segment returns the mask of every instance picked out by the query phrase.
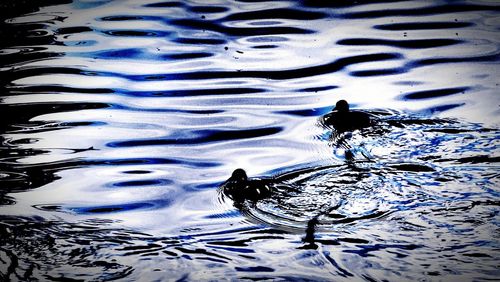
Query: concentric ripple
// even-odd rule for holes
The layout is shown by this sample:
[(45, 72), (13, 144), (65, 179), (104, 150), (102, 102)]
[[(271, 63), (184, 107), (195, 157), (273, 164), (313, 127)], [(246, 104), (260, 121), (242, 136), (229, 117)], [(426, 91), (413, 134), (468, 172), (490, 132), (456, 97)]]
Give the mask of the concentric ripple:
[[(254, 204), (250, 202), (235, 206), (255, 221), (284, 230), (304, 230), (311, 219), (317, 219), (316, 229), (325, 232), (338, 229), (340, 224), (363, 224), (364, 220), (378, 220), (393, 213), (410, 210), (423, 206), (428, 207), (440, 207), (449, 200), (445, 195), (440, 196), (438, 188), (454, 182), (462, 182), (481, 168), (471, 164), (478, 163), (485, 165), (494, 164), (498, 161), (497, 150), (499, 143), (500, 131), (484, 128), (476, 124), (468, 124), (454, 120), (432, 119), (401, 114), (392, 114), (372, 111), (371, 115), (379, 117), (377, 125), (354, 134), (349, 132), (342, 137), (336, 136), (326, 128), (334, 154), (348, 152), (354, 157), (347, 158), (345, 164), (317, 166), (284, 172), (273, 177), (271, 185), (273, 193), (270, 197)], [(481, 156), (468, 158), (459, 157), (465, 152), (481, 151), (496, 157)], [(457, 191), (453, 193), (464, 194), (460, 198), (470, 201), (481, 201), (481, 196), (474, 200), (470, 191)], [(472, 163), (468, 165), (453, 166), (445, 165), (452, 160), (461, 164)], [(485, 178), (478, 173), (476, 179)]]
[[(285, 174), (275, 178), (281, 184), (274, 186), (275, 194), (270, 198), (260, 202), (254, 207), (248, 207), (245, 211), (254, 219), (278, 228), (304, 230), (308, 222), (318, 216), (320, 230), (335, 228), (337, 224), (357, 222), (366, 219), (375, 219), (383, 216), (397, 209), (397, 194), (390, 191), (396, 189), (390, 186), (394, 184), (379, 176), (377, 172), (370, 172), (363, 169), (358, 169), (346, 165), (332, 168), (314, 168), (313, 172), (300, 171), (291, 173), (295, 177)], [(386, 204), (390, 201), (394, 206)], [(281, 182), (282, 178), (287, 179)]]

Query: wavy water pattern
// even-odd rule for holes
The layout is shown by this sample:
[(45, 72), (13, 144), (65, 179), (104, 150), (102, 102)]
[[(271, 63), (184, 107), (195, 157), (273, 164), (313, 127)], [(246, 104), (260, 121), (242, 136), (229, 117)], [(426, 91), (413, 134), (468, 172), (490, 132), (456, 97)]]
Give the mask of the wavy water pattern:
[[(241, 280), (320, 281), (494, 280), (498, 278), (499, 148), (498, 112), (499, 6), (495, 1), (463, 0), (256, 1), (252, 0), (189, 1), (133, 0), (72, 0), (8, 1), (1, 5), (4, 12), (0, 16), (0, 88), (0, 281), (58, 280), (195, 281)], [(219, 188), (239, 166), (250, 176), (268, 179), (272, 182), (273, 195), (256, 203), (231, 201)], [(373, 127), (341, 134), (321, 122), (339, 99), (347, 99), (353, 109), (363, 109), (377, 121)]]

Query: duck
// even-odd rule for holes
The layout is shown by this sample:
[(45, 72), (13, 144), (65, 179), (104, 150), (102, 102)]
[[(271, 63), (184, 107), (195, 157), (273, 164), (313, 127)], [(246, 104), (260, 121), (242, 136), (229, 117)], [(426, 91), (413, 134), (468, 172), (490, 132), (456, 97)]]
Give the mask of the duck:
[(332, 111), (324, 116), (323, 120), (326, 125), (332, 126), (339, 132), (353, 131), (364, 128), (371, 127), (374, 123), (373, 117), (369, 114), (365, 112), (358, 111), (354, 111), (350, 110), (349, 103), (345, 100), (339, 100), (336, 104)]
[(223, 183), (222, 187), (222, 191), (234, 201), (237, 202), (244, 202), (245, 200), (249, 200), (253, 202), (269, 197), (271, 195), (272, 191), (271, 185), (272, 181), (271, 179), (256, 179), (258, 178), (249, 179), (244, 169), (239, 168), (234, 170), (230, 178)]

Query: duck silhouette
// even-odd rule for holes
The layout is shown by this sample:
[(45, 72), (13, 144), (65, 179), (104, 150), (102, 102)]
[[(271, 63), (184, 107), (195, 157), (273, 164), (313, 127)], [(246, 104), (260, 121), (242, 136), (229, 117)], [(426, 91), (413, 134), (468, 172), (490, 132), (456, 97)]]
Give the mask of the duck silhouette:
[(261, 179), (255, 178), (249, 179), (246, 173), (243, 169), (239, 168), (234, 170), (230, 178), (226, 181), (225, 181), (221, 187), (223, 192), (228, 196), (235, 202), (242, 202), (246, 200), (249, 200), (253, 202), (266, 198), (270, 196), (272, 191), (271, 185), (273, 181), (272, 179)]
[(375, 121), (373, 116), (365, 112), (358, 111), (354, 111), (350, 110), (349, 103), (345, 100), (339, 100), (334, 107), (331, 112), (327, 114), (323, 117), (323, 121), (325, 125), (332, 126), (336, 131), (340, 132), (353, 131), (355, 130), (369, 127), (373, 125)]
[(225, 181), (220, 187), (222, 192), (234, 201), (240, 203), (249, 200), (255, 202), (262, 199), (268, 198), (274, 195), (278, 197), (289, 197), (300, 193), (301, 189), (293, 185), (288, 184), (290, 181), (299, 177), (328, 169), (334, 169), (343, 165), (335, 164), (333, 165), (308, 167), (286, 172), (272, 177), (260, 178), (249, 178), (244, 170), (240, 168), (234, 170), (230, 178)]

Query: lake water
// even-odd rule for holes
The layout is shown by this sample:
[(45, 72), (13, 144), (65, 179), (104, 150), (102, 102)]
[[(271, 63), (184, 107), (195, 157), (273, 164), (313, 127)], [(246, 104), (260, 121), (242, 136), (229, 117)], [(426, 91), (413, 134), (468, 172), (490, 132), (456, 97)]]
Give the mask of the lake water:
[[(65, 0), (46, 2), (41, 8), (6, 3), (1, 27), (0, 162), (0, 280), (99, 281), (108, 280), (143, 281), (271, 280), (276, 281), (486, 281), (500, 278), (499, 91), (500, 5), (495, 1), (246, 1)], [(244, 168), (250, 177), (276, 178), (277, 189), (272, 198), (240, 206), (221, 193), (219, 187), (236, 168)], [(341, 99), (347, 99), (353, 108), (363, 109), (380, 118), (378, 126), (338, 136), (320, 120)], [(316, 217), (315, 232), (306, 229)]]

